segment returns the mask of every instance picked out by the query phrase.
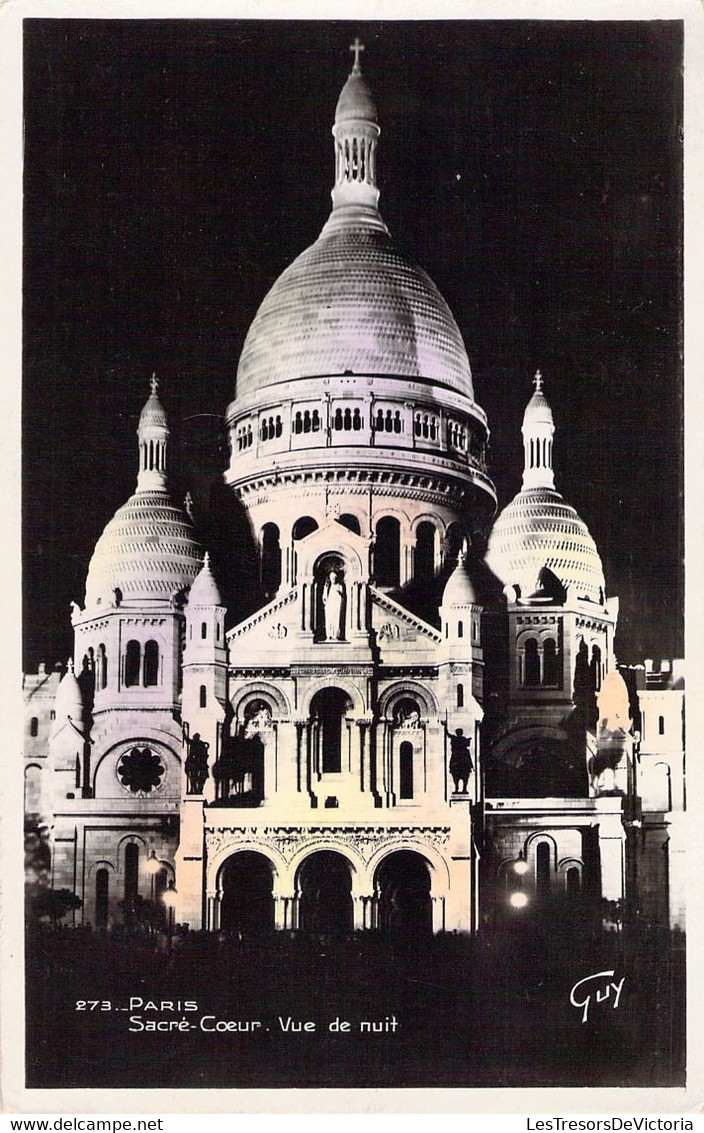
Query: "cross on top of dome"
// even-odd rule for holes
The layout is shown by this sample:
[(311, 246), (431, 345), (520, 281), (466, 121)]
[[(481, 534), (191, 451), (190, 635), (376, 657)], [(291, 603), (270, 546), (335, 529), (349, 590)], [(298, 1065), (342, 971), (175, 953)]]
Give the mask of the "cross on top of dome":
[(542, 385), (543, 381), (542, 376), (540, 369), (539, 368), (536, 372), (534, 379), (534, 384), (536, 392), (542, 392)]
[(350, 52), (354, 52), (355, 56), (352, 72), (354, 74), (361, 74), (360, 57), (360, 53), (366, 49), (357, 35), (354, 42), (349, 47)]
[(158, 393), (159, 383), (155, 372), (153, 372), (150, 381), (150, 386), (151, 394), (155, 395)]

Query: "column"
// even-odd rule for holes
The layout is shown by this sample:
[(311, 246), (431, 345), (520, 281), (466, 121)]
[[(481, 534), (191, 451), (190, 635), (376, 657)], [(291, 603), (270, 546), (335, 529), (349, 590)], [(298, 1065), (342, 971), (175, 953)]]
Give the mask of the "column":
[(433, 933), (438, 933), (444, 931), (445, 925), (445, 898), (442, 896), (431, 896), (432, 908), (432, 927)]
[(624, 897), (624, 833), (620, 814), (603, 817), (598, 828), (602, 886), (602, 897), (607, 900), (618, 901)]
[(365, 764), (368, 760), (368, 745), (366, 741), (365, 729), (369, 727), (370, 721), (360, 719), (356, 721), (358, 732), (358, 779), (361, 793), (365, 794)]

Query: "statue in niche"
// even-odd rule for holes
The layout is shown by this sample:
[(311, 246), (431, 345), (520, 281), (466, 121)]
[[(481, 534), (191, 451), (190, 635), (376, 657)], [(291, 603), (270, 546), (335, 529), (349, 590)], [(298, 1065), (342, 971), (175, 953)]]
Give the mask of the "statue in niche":
[(202, 793), (205, 782), (208, 776), (208, 754), (209, 744), (201, 739), (200, 735), (197, 731), (191, 739), (187, 739), (188, 751), (185, 765), (185, 769), (188, 782), (188, 793), (198, 795)]
[(344, 584), (340, 580), (338, 572), (333, 569), (329, 573), (324, 586), (322, 598), (325, 628), (325, 641), (338, 641), (344, 639), (343, 626), (343, 608), (345, 592)]
[(404, 730), (415, 730), (420, 728), (420, 712), (416, 704), (412, 701), (408, 700), (403, 700), (398, 708), (396, 714), (395, 726), (399, 729)]
[(242, 735), (244, 740), (250, 740), (256, 736), (265, 738), (272, 725), (272, 716), (271, 711), (268, 706), (260, 702), (256, 702), (250, 707), (254, 709), (253, 714), (246, 717)]

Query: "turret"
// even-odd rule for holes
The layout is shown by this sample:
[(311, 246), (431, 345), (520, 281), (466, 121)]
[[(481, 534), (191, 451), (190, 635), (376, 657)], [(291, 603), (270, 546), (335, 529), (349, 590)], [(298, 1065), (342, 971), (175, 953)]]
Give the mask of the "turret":
[(227, 692), (227, 651), (225, 639), (225, 610), (210, 564), (209, 556), (206, 551), (201, 569), (190, 591), (186, 611), (186, 634), (183, 661), (183, 685), (182, 706), (188, 756), (194, 742), (202, 757), (203, 751), (202, 744), (207, 744), (208, 762), (208, 776), (203, 782), (193, 760), (191, 764), (196, 773), (188, 777), (183, 789), (189, 794), (205, 794), (209, 799), (213, 797), (213, 765), (219, 754), (220, 735), (224, 718)]
[(50, 732), (49, 743), (50, 764), (53, 775), (53, 792), (56, 802), (80, 795), (83, 781), (86, 738), (84, 731), (84, 708), (80, 687), (75, 674), (73, 660), (69, 658), (66, 672), (59, 684), (54, 705), (55, 718)]

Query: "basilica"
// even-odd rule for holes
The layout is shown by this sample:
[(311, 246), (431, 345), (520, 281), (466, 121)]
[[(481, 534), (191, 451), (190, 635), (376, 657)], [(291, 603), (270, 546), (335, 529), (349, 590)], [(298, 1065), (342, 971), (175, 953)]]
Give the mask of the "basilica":
[(358, 930), (473, 933), (490, 924), (633, 904), (661, 923), (683, 927), (684, 682), (679, 664), (648, 661), (639, 671), (620, 672), (613, 652), (618, 610), (589, 530), (555, 485), (552, 447), (561, 443), (550, 400), (550, 376), (536, 373), (522, 422), (524, 465), (521, 491), (501, 508), (487, 464), (488, 420), (475, 395), (468, 356), (455, 318), (433, 281), (398, 250), (380, 213), (376, 166), (381, 126), (355, 43), (353, 65), (335, 108), (332, 208), (317, 240), (286, 269), (260, 304), (239, 358), (234, 399), (225, 411), (230, 457), (223, 479), (258, 563), (259, 589), (251, 614), (231, 623), (208, 547), (170, 490), (168, 397), (154, 377), (137, 425), (135, 492), (106, 524), (89, 564), (82, 601), (72, 603), (73, 655), (63, 670), (25, 676), (25, 808), (49, 829), (52, 886), (80, 897), (75, 921), (106, 930), (130, 917), (141, 900), (193, 930), (343, 932)]

